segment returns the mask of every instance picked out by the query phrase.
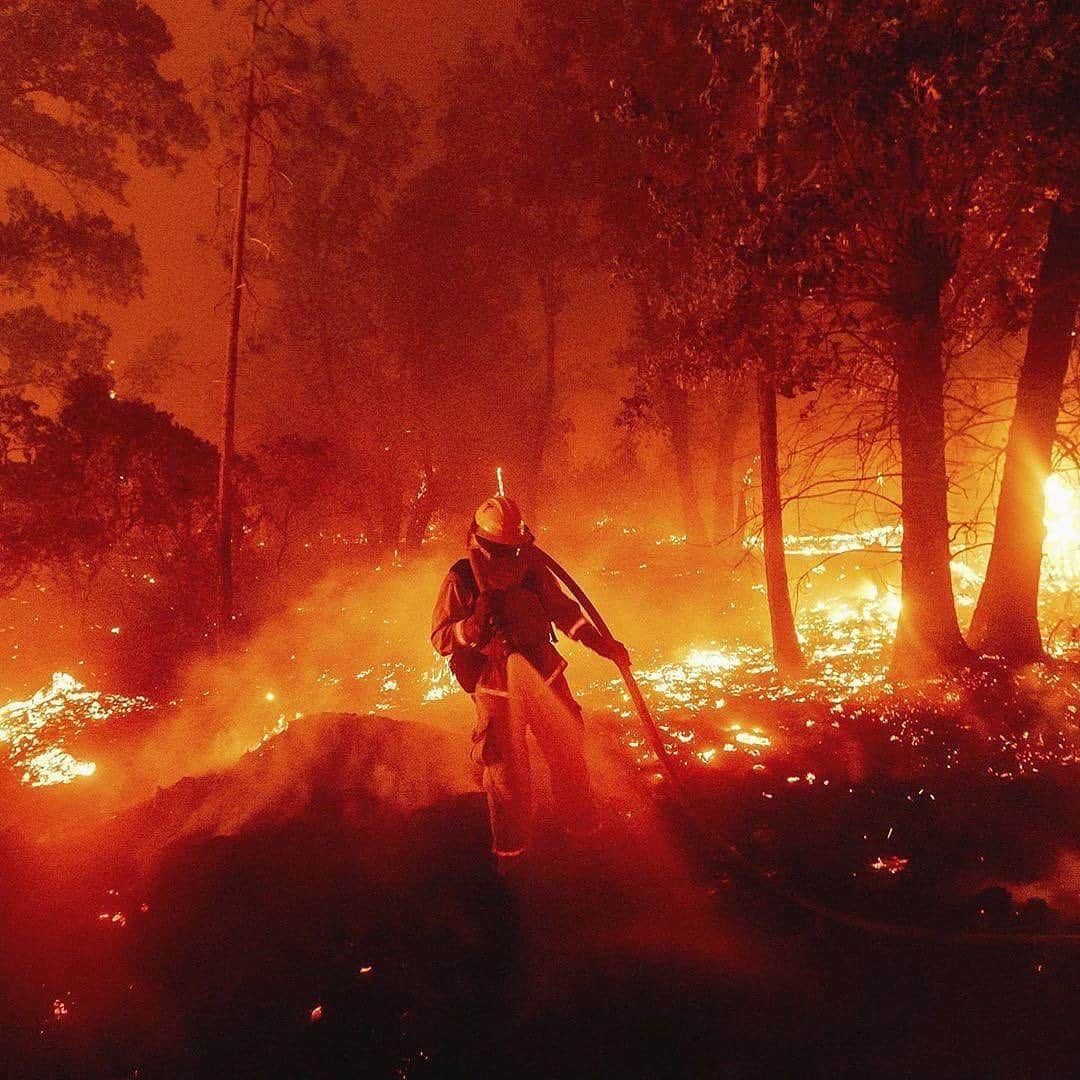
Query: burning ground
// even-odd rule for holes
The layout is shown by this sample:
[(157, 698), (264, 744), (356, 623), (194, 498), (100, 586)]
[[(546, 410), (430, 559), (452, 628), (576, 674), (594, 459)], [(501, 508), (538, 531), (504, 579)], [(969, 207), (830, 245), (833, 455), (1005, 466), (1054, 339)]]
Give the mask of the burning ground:
[[(503, 884), (487, 865), (485, 810), (466, 759), (470, 709), (418, 635), (442, 563), (327, 579), (235, 653), (194, 667), (177, 697), (160, 701), (96, 691), (63, 673), (0, 712), (9, 753), (4, 838), (4, 998), (11, 1070), (24, 1075), (332, 1075), (351, 1068), (371, 1075), (444, 1076), (465, 1060), (472, 1075), (675, 1074), (877, 1071), (901, 1076), (930, 1059), (952, 1074), (1011, 1075), (1064, 1060), (1077, 983), (1075, 949), (1025, 942), (967, 946), (952, 940), (967, 933), (1050, 934), (1078, 929), (1076, 764), (1080, 678), (1068, 655), (1012, 674), (991, 664), (948, 680), (905, 685), (888, 681), (882, 653), (897, 614), (882, 563), (889, 545), (836, 552), (825, 574), (810, 573), (798, 616), (810, 663), (806, 678), (782, 684), (745, 612), (754, 597), (706, 596), (707, 566), (677, 538), (643, 548), (628, 541), (582, 575), (590, 592), (634, 648), (638, 674), (697, 815), (682, 813), (621, 687), (598, 659), (571, 652), (571, 675), (588, 715), (591, 759), (607, 822), (600, 842), (584, 850), (565, 846), (541, 805), (535, 858), (525, 879)], [(924, 942), (864, 933), (809, 916), (802, 903), (937, 936)], [(738, 846), (752, 869), (721, 859), (713, 833)], [(649, 613), (649, 594), (663, 574), (670, 603)], [(836, 540), (803, 540), (808, 565)], [(703, 607), (721, 613), (704, 633)]]

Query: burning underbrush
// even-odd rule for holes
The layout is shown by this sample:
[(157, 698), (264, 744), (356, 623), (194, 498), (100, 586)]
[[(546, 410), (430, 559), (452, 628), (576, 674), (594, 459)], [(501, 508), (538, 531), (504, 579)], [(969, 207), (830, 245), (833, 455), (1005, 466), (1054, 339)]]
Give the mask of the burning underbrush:
[[(568, 852), (541, 817), (537, 878), (530, 883), (530, 994), (549, 997), (523, 1005), (504, 953), (524, 917), (490, 873), (483, 801), (467, 759), (472, 707), (425, 642), (431, 602), (449, 555), (405, 567), (329, 575), (234, 649), (193, 665), (168, 701), (103, 693), (63, 672), (0, 708), (0, 737), (8, 754), (0, 861), (12, 895), (0, 918), (10, 941), (0, 1001), (19, 1037), (20, 1064), (44, 1060), (55, 1075), (79, 1062), (82, 1075), (212, 1074), (291, 1062), (308, 1075), (326, 1046), (371, 1075), (421, 1075), (468, 1042), (472, 1061), (489, 1050), (491, 1036), (463, 1017), (520, 1008), (536, 1019), (529, 1045), (565, 1046), (542, 1027), (562, 1015), (579, 1033), (582, 1010), (624, 985), (629, 1022), (670, 1041), (700, 1000), (731, 1001), (741, 960), (729, 939), (737, 924), (769, 965), (767, 1001), (741, 986), (728, 1029), (703, 1016), (686, 1027), (685, 1061), (703, 1075), (736, 1031), (747, 1037), (788, 979), (769, 942), (803, 920), (799, 901), (871, 921), (941, 933), (1054, 933), (1080, 924), (1077, 764), (1080, 753), (1080, 677), (1072, 640), (1074, 571), (1061, 551), (1042, 612), (1056, 658), (1017, 672), (990, 663), (946, 679), (904, 685), (889, 680), (887, 653), (898, 613), (892, 532), (791, 539), (798, 623), (808, 663), (806, 677), (783, 683), (771, 666), (759, 586), (746, 565), (726, 574), (674, 536), (643, 548), (634, 536), (606, 546), (603, 559), (567, 560), (634, 656), (634, 667), (695, 810), (693, 822), (683, 813), (613, 670), (569, 645), (570, 677), (588, 716), (592, 763), (609, 827), (602, 851)], [(798, 1038), (754, 1049), (781, 1074), (821, 1034), (811, 1007), (784, 999), (785, 1023), (802, 1008)], [(1050, 960), (1043, 956), (1000, 967), (1012, 981), (1040, 978)], [(627, 1075), (663, 1073), (665, 1064), (637, 1045)], [(674, 970), (680, 987), (666, 1016), (653, 1013)], [(715, 835), (737, 846), (747, 866), (723, 861)], [(960, 606), (972, 599), (972, 578), (956, 568)], [(851, 982), (869, 995), (879, 980), (868, 969)], [(765, 925), (765, 943), (742, 925), (748, 912)], [(869, 1044), (836, 1063), (877, 1060)], [(503, 1035), (502, 1050), (514, 1061), (518, 1035)], [(604, 1055), (623, 1037), (605, 1029)]]
[[(855, 692), (829, 661), (819, 659), (805, 680), (784, 685), (766, 668), (748, 669), (719, 647), (692, 651), (681, 661), (642, 671), (666, 744), (701, 818), (783, 890), (859, 916), (936, 930), (1051, 931), (1080, 921), (1080, 878), (1075, 876), (1080, 800), (1076, 779), (1080, 753), (1080, 671), (1072, 664), (1048, 663), (1016, 673), (992, 666), (911, 687), (870, 678)], [(611, 732), (632, 758), (645, 784), (670, 795), (670, 786), (627, 706), (607, 713)], [(600, 697), (616, 688), (605, 685), (590, 688)]]
[[(1080, 739), (1080, 684), (1066, 632), (1057, 635), (1059, 659), (1014, 673), (991, 665), (947, 679), (910, 685), (891, 683), (886, 662), (899, 606), (889, 571), (898, 537), (881, 529), (863, 534), (788, 538), (798, 584), (798, 624), (809, 664), (807, 677), (784, 684), (773, 672), (753, 578), (723, 575), (675, 536), (644, 547), (632, 534), (604, 544), (605, 557), (582, 571), (581, 579), (633, 653), (639, 681), (693, 787), (719, 828), (763, 868), (835, 902), (912, 910), (909, 893), (919, 885), (929, 914), (997, 884), (1014, 884), (1027, 897), (1071, 858), (1079, 817), (1071, 795)], [(213, 778), (237, 766), (233, 782), (157, 836), (157, 846), (203, 829), (226, 834), (268, 815), (276, 821), (301, 812), (314, 791), (346, 791), (350, 776), (405, 775), (408, 759), (392, 740), (376, 741), (385, 763), (339, 754), (337, 771), (323, 777), (310, 718), (320, 713), (360, 713), (422, 721), (445, 737), (448, 789), (467, 790), (472, 782), (464, 766), (472, 709), (425, 642), (429, 608), (446, 561), (435, 559), (405, 567), (329, 575), (234, 650), (195, 664), (169, 702), (101, 694), (60, 673), (46, 687), (0, 708), (0, 736), (9, 751), (7, 817), (27, 833), (61, 834), (134, 805), (183, 778), (189, 792), (215, 789)], [(660, 776), (640, 724), (612, 671), (595, 657), (570, 647), (570, 676), (588, 712), (602, 718), (618, 755), (648, 781)], [(1071, 626), (1073, 565), (1051, 529), (1051, 564), (1043, 599), (1046, 626)], [(1059, 882), (1051, 891), (1064, 919), (1080, 911), (1080, 897)], [(969, 575), (958, 563), (956, 581), (961, 604), (971, 600)], [(288, 757), (292, 768), (263, 767)]]

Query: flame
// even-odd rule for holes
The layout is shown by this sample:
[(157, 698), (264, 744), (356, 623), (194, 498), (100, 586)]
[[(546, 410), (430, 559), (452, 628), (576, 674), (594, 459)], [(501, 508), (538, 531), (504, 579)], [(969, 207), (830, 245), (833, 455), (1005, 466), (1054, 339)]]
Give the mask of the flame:
[(1064, 591), (1073, 589), (1080, 578), (1080, 485), (1075, 474), (1069, 479), (1062, 473), (1054, 473), (1046, 480), (1044, 523), (1046, 530), (1043, 567), (1045, 585), (1054, 590)]
[[(777, 733), (731, 726), (731, 703), (745, 700), (812, 702), (837, 710), (875, 699), (884, 713), (893, 707), (886, 664), (900, 610), (895, 557), (902, 536), (898, 525), (880, 525), (859, 531), (787, 536), (788, 555), (817, 562), (795, 581), (797, 630), (809, 664), (806, 678), (786, 685), (776, 679), (768, 646), (739, 638), (672, 640), (639, 665), (636, 672), (674, 744), (703, 765), (717, 767), (746, 755), (770, 754)], [(279, 671), (252, 673), (247, 690), (259, 705), (260, 726), (253, 734), (252, 750), (284, 731), (301, 713), (292, 709), (414, 713), (417, 708), (458, 707), (457, 686), (443, 658), (406, 662), (398, 645), (408, 613), (373, 607), (363, 618), (385, 641), (385, 659), (364, 668), (332, 668), (325, 658), (305, 670), (302, 678)], [(49, 685), (27, 699), (0, 706), (0, 742), (7, 743), (9, 762), (27, 785), (63, 784), (94, 775), (97, 765), (72, 753), (68, 743), (88, 725), (137, 708), (153, 708), (149, 701), (90, 692), (71, 675), (57, 672)], [(1080, 471), (1054, 473), (1046, 483), (1044, 587), (1040, 595), (1044, 625), (1065, 627), (1049, 644), (1055, 653), (1075, 649), (1075, 614), (1066, 609), (1080, 579)], [(576, 688), (587, 707), (608, 709), (629, 721), (634, 714), (611, 679)], [(981, 568), (972, 555), (955, 558), (953, 568), (958, 606), (971, 608), (981, 586)], [(686, 544), (685, 535), (638, 536), (642, 551)], [(603, 513), (593, 525), (627, 535), (639, 532)], [(321, 602), (296, 606), (296, 620), (319, 620), (323, 615)], [(650, 756), (636, 734), (625, 745), (644, 761)], [(831, 565), (839, 569), (825, 584), (825, 568), (835, 554), (846, 558)], [(658, 575), (664, 570), (651, 561), (640, 565)], [(298, 642), (305, 636), (302, 624), (291, 629)]]
[(871, 869), (877, 872), (884, 872), (890, 875), (895, 875), (904, 871), (909, 863), (909, 859), (905, 857), (894, 855), (883, 855), (877, 857), (870, 865)]
[(65, 741), (91, 724), (105, 721), (118, 714), (153, 707), (145, 698), (129, 698), (88, 690), (70, 674), (59, 672), (53, 675), (50, 685), (39, 690), (28, 699), (12, 701), (0, 707), (0, 741), (9, 744), (9, 760), (13, 766), (22, 768), (22, 782), (37, 787), (68, 783), (80, 777), (89, 777), (96, 772), (94, 761), (81, 761), (65, 748)]

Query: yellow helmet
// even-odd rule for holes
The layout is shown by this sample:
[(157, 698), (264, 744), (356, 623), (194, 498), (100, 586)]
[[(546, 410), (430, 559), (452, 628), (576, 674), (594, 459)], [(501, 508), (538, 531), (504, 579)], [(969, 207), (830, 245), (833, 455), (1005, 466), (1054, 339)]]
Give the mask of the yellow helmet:
[(523, 520), (520, 509), (512, 499), (501, 495), (488, 498), (478, 508), (474, 516), (475, 533), (479, 537), (492, 543), (513, 547), (520, 547), (531, 542), (533, 538)]

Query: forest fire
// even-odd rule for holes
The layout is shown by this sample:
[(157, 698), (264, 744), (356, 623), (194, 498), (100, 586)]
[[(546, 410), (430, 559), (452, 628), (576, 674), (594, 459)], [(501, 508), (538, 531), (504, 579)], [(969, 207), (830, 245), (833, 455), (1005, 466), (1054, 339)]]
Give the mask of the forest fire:
[[(890, 684), (886, 662), (900, 609), (899, 591), (887, 583), (896, 570), (894, 559), (874, 569), (875, 581), (856, 563), (851, 574), (810, 589), (797, 611), (797, 625), (810, 667), (805, 679), (777, 684), (769, 648), (732, 638), (723, 642), (682, 646), (682, 657), (643, 667), (638, 674), (660, 716), (683, 711), (688, 717), (726, 715), (725, 708), (742, 698), (849, 706), (872, 703), (886, 712), (900, 708), (907, 692)], [(50, 684), (27, 699), (0, 706), (0, 740), (9, 744), (9, 761), (29, 786), (47, 786), (93, 775), (95, 763), (76, 759), (65, 747), (84, 727), (152, 707), (148, 700), (89, 691), (70, 675), (57, 673)], [(398, 713), (438, 705), (455, 694), (458, 685), (442, 660), (429, 666), (389, 660), (348, 674), (321, 664), (313, 686), (298, 685), (291, 676), (283, 681), (289, 701), (323, 700), (325, 707)], [(1072, 601), (1079, 587), (1080, 490), (1074, 473), (1056, 473), (1047, 482), (1046, 571), (1041, 599), (1044, 621), (1049, 628), (1073, 616)], [(872, 558), (897, 551), (901, 534), (896, 528), (873, 528), (857, 533), (791, 535), (785, 539), (791, 555), (819, 561), (840, 554)], [(959, 605), (972, 605), (980, 576), (960, 559), (953, 566)], [(722, 741), (723, 749), (770, 746), (768, 735), (733, 727)], [(271, 721), (260, 729), (255, 747), (287, 729), (304, 711), (275, 711)], [(632, 715), (607, 688), (594, 683), (586, 693), (595, 708), (612, 708), (625, 718)], [(377, 620), (393, 641), (410, 632), (407, 612)], [(1067, 635), (1050, 636), (1049, 647), (1060, 655), (1070, 655), (1078, 644)], [(275, 710), (279, 710), (279, 690), (252, 691)], [(647, 566), (646, 578), (663, 580), (665, 569), (660, 563)], [(318, 620), (322, 612), (301, 604), (296, 615)], [(703, 764), (713, 760), (716, 749), (696, 751)], [(666, 650), (678, 656), (680, 645), (674, 636)], [(928, 700), (926, 691), (918, 691), (920, 707)], [(833, 596), (809, 599), (826, 588)], [(1047, 674), (1031, 676), (1051, 682), (1057, 677)], [(655, 544), (673, 543), (672, 537), (661, 537)], [(752, 537), (746, 543), (752, 552), (757, 544)], [(813, 587), (815, 574), (803, 575)], [(943, 704), (951, 691), (941, 690)]]
[(388, 0), (8, 0), (0, 5), (0, 873), (0, 1076), (366, 1076), (426, 1080), (449, 1076), (958, 1075), (1070, 1075), (1080, 993), (1080, 9), (1064, 0), (942, 0), (785, 4), (753, 0)]

